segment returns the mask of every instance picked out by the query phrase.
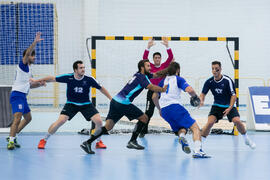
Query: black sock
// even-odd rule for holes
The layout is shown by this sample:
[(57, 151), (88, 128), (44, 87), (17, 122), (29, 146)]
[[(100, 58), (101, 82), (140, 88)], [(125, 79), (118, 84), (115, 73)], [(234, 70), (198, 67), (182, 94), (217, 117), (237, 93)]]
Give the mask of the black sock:
[(132, 134), (132, 136), (130, 140), (131, 141), (136, 140), (139, 134), (141, 131), (142, 131), (143, 127), (144, 129), (146, 124), (140, 121), (138, 121), (137, 124), (136, 124)]
[(90, 139), (87, 140), (88, 143), (92, 143), (94, 141), (99, 137), (102, 135), (107, 133), (108, 132), (106, 128), (103, 126), (99, 132), (96, 132), (92, 135), (91, 135)]

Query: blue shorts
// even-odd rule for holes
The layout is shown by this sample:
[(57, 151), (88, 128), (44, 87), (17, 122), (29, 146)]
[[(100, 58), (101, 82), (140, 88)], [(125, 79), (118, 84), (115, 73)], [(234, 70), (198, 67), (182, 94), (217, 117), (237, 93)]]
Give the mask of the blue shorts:
[(174, 132), (178, 132), (181, 128), (185, 128), (187, 129), (191, 127), (195, 122), (195, 120), (191, 117), (189, 113), (184, 107), (179, 104), (172, 104), (170, 105), (165, 107), (161, 109), (161, 113), (163, 118), (169, 123), (171, 127)]
[(30, 110), (29, 106), (27, 102), (26, 94), (24, 93), (23, 93), (16, 91), (12, 91), (10, 97), (10, 103), (12, 106), (12, 113), (15, 114), (17, 112), (21, 112), (22, 114), (26, 114), (31, 111)]

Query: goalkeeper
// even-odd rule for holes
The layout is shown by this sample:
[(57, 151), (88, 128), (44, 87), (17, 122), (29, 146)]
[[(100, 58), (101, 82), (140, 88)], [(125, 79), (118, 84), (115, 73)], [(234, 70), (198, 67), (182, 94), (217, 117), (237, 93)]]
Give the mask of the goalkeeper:
[(180, 72), (180, 65), (176, 62), (172, 62), (168, 68), (168, 72), (166, 78), (162, 80), (159, 84), (160, 87), (163, 87), (163, 85), (168, 85), (166, 92), (160, 93), (160, 100), (158, 93), (154, 93), (152, 98), (154, 103), (159, 110), (161, 115), (170, 125), (172, 129), (179, 137), (179, 142), (182, 146), (182, 150), (188, 154), (192, 151), (191, 150), (185, 137), (188, 127), (192, 131), (193, 135), (193, 139), (195, 146), (193, 156), (195, 158), (204, 158), (209, 157), (203, 151), (201, 145), (201, 139), (200, 130), (198, 125), (195, 120), (191, 117), (188, 111), (181, 105), (180, 106), (181, 100), (180, 94), (182, 90), (183, 90), (191, 95), (191, 105), (195, 106), (199, 106), (200, 100), (193, 89), (185, 80), (185, 79), (179, 76)]

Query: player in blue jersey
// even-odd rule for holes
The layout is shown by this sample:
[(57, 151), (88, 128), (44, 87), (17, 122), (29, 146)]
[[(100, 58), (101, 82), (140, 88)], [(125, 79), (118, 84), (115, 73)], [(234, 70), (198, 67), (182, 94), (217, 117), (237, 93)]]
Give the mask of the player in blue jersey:
[[(158, 109), (160, 111), (160, 115), (169, 123), (174, 133), (179, 136), (179, 142), (182, 146), (182, 150), (186, 153), (189, 154), (191, 151), (187, 141), (185, 138), (187, 132), (187, 128), (191, 130), (193, 134), (194, 146), (195, 144), (193, 156), (195, 158), (204, 158), (209, 157), (203, 151), (201, 145), (201, 139), (200, 130), (198, 125), (195, 120), (191, 117), (189, 113), (181, 104), (181, 92), (184, 91), (188, 93), (193, 99), (199, 100), (198, 96), (190, 85), (186, 82), (184, 78), (180, 77), (180, 66), (177, 62), (173, 62), (169, 65), (167, 77), (159, 83), (160, 88), (164, 86), (164, 85), (168, 85), (167, 91), (159, 94), (158, 93), (154, 93), (152, 98), (155, 105)], [(197, 102), (197, 107), (199, 104)]]
[(220, 61), (212, 61), (212, 71), (213, 77), (209, 78), (205, 83), (203, 87), (202, 92), (200, 95), (201, 102), (200, 106), (203, 106), (205, 97), (209, 90), (211, 91), (214, 97), (214, 103), (212, 107), (208, 116), (208, 121), (202, 130), (202, 136), (206, 138), (209, 134), (212, 126), (225, 116), (227, 116), (228, 120), (236, 125), (239, 132), (243, 135), (246, 145), (250, 146), (254, 150), (256, 147), (255, 143), (250, 140), (246, 132), (246, 130), (243, 124), (240, 120), (240, 116), (235, 106), (236, 96), (234, 83), (231, 78), (225, 75), (221, 74), (222, 69)]
[[(135, 106), (132, 102), (145, 88), (151, 90), (155, 92), (165, 92), (167, 87), (161, 87), (154, 85), (149, 81), (148, 76), (152, 77), (150, 73), (150, 69), (151, 69), (149, 60), (141, 60), (138, 64), (138, 72), (133, 75), (133, 76), (120, 92), (115, 96), (113, 98), (110, 103), (110, 107), (109, 112), (106, 119), (106, 124), (102, 128), (98, 130), (92, 135), (90, 139), (84, 142), (81, 147), (84, 151), (90, 154), (94, 154), (94, 151), (91, 150), (91, 143), (96, 139), (102, 135), (105, 134), (112, 129), (117, 122), (125, 115), (129, 120), (138, 119), (138, 121), (135, 127), (130, 140), (127, 145), (127, 148), (138, 149), (143, 149), (145, 148), (137, 143), (137, 138), (139, 134), (145, 125), (148, 121), (148, 118), (146, 114), (142, 112), (139, 108)], [(159, 77), (159, 73), (154, 73), (153, 77)]]
[[(28, 93), (30, 88), (34, 88), (39, 87), (46, 84), (42, 81), (38, 82), (34, 82), (32, 78), (32, 74), (30, 65), (35, 62), (35, 51), (34, 49), (37, 43), (43, 40), (41, 37), (41, 32), (37, 32), (36, 36), (33, 42), (23, 53), (23, 59), (19, 63), (16, 70), (16, 74), (15, 81), (12, 87), (12, 91), (10, 97), (10, 102), (12, 106), (13, 117), (13, 121), (10, 130), (10, 134), (7, 139), (8, 143), (7, 145), (7, 149), (12, 150), (16, 147), (20, 147), (17, 141), (16, 134), (20, 132), (32, 119), (31, 112), (27, 102), (27, 98), (26, 97)], [(23, 116), (25, 118), (21, 120)]]
[[(92, 120), (96, 126), (96, 130), (101, 128), (102, 124), (102, 121), (99, 113), (92, 103), (91, 103), (89, 95), (90, 89), (92, 87), (99, 89), (108, 99), (112, 99), (108, 91), (103, 87), (93, 78), (85, 75), (85, 67), (82, 61), (75, 61), (73, 67), (74, 73), (69, 74), (65, 74), (54, 77), (55, 76), (49, 76), (41, 79), (37, 81), (40, 81), (66, 83), (67, 85), (66, 96), (67, 94), (67, 101), (57, 121), (56, 121), (49, 127), (48, 132), (43, 139), (40, 140), (38, 147), (40, 149), (44, 149), (47, 141), (51, 135), (55, 133), (67, 120), (71, 120), (78, 112), (81, 112), (85, 119), (88, 121)], [(97, 148), (106, 148), (102, 141), (98, 144)]]

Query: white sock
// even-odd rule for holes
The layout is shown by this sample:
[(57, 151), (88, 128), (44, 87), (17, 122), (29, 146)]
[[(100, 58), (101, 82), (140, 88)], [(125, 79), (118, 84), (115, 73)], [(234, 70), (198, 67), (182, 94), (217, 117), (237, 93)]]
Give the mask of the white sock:
[(203, 144), (206, 140), (206, 137), (201, 136), (201, 140)]
[(197, 140), (195, 141), (194, 142), (194, 148), (195, 152), (199, 152), (202, 147), (201, 141)]
[(242, 138), (243, 137), (245, 141), (249, 139), (248, 134), (247, 136), (247, 132), (246, 134), (242, 134)]
[(52, 134), (48, 133), (47, 133), (44, 138), (45, 141), (47, 141)]
[(11, 137), (10, 135), (9, 140), (9, 142), (14, 142), (15, 137)]
[(180, 133), (179, 137), (185, 137), (185, 133)]

